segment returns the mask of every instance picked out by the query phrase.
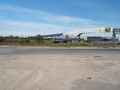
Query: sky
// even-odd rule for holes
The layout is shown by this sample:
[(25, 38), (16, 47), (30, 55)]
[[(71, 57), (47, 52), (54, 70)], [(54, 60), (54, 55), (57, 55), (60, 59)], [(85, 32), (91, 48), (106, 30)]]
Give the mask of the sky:
[[(120, 10), (119, 12), (120, 7), (119, 2), (120, 4), (120, 0), (0, 0), (0, 35), (5, 36), (9, 35), (22, 36), (34, 36), (38, 34), (44, 35), (47, 34), (59, 33), (68, 32), (95, 32), (95, 28), (108, 27), (120, 27)], [(110, 36), (112, 35), (108, 33), (106, 34), (100, 34), (106, 36)], [(91, 35), (96, 35), (96, 33), (95, 33)]]

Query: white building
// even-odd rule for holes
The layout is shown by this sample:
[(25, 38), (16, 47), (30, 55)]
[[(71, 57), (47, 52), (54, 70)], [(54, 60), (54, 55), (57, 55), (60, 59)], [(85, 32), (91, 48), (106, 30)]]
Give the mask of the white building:
[(85, 40), (92, 41), (102, 41), (102, 37), (98, 37), (88, 36), (84, 38)]
[(102, 28), (98, 28), (96, 29), (96, 33), (108, 32), (112, 34), (112, 37), (113, 39), (116, 38), (116, 34), (119, 34), (119, 42), (120, 40), (120, 28), (112, 27), (104, 27)]

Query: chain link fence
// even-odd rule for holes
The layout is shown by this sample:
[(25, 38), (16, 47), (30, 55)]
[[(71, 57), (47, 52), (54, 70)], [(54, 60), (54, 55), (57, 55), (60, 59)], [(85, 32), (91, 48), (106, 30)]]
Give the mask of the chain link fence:
[(59, 43), (57, 44), (68, 45), (81, 45), (85, 44), (96, 45), (120, 45), (120, 42), (118, 41), (93, 41), (89, 42), (71, 42), (63, 43)]
[(94, 42), (89, 42), (89, 44), (102, 45), (120, 45), (120, 42), (118, 41), (92, 41)]

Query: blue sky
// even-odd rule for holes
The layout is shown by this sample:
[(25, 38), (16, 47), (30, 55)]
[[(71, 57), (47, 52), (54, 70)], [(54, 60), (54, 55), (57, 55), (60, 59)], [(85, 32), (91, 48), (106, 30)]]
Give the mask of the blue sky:
[[(118, 0), (0, 0), (0, 35), (4, 36), (7, 35), (29, 36), (33, 36), (39, 34), (47, 34), (54, 33), (69, 32), (81, 30), (85, 32), (94, 32), (95, 30), (95, 28), (104, 27), (120, 27), (120, 11), (119, 13), (120, 5), (119, 6), (120, 1)], [(109, 35), (111, 34), (106, 34)]]

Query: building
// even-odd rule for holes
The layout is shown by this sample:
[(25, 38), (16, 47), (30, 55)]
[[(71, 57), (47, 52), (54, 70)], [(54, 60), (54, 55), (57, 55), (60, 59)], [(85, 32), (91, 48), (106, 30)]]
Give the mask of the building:
[(54, 43), (66, 43), (71, 42), (71, 39), (69, 38), (53, 38), (52, 41)]
[(105, 27), (101, 28), (96, 28), (96, 33), (108, 32), (112, 34), (112, 39), (115, 39), (116, 38), (116, 34), (119, 34), (119, 42), (120, 40), (120, 28), (112, 27)]
[(59, 33), (55, 34), (51, 34), (47, 35), (42, 35), (42, 37), (58, 37), (63, 36), (63, 33)]
[(85, 40), (90, 41), (102, 41), (102, 37), (98, 37), (88, 36), (84, 38)]

